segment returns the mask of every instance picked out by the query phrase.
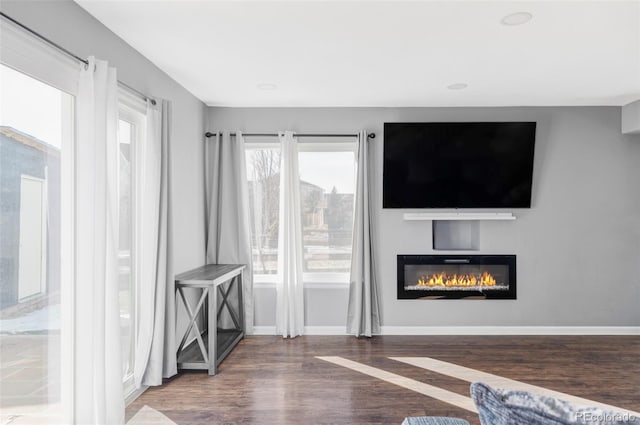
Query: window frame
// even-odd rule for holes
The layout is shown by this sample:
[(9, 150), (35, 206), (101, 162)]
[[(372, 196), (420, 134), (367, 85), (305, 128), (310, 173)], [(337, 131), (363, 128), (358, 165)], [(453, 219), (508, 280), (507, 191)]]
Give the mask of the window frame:
[[(341, 289), (348, 288), (350, 284), (350, 272), (303, 272), (303, 287), (311, 289)], [(354, 155), (354, 179), (357, 174), (357, 141), (349, 139), (336, 141), (327, 141), (327, 139), (314, 140), (312, 141), (298, 141), (298, 153), (305, 152), (352, 152)], [(253, 279), (254, 287), (259, 288), (275, 288), (277, 284), (277, 280), (278, 274), (261, 274), (253, 273)], [(280, 141), (268, 141), (257, 137), (256, 140), (249, 141), (245, 140), (245, 152), (251, 150), (280, 148)]]
[(138, 328), (140, 309), (140, 299), (139, 295), (140, 289), (141, 245), (141, 230), (139, 213), (141, 209), (141, 200), (139, 194), (139, 187), (142, 169), (139, 159), (143, 157), (142, 146), (145, 139), (147, 119), (145, 102), (127, 89), (120, 86), (118, 96), (118, 119), (126, 122), (131, 126), (130, 155), (130, 198), (131, 208), (130, 227), (131, 231), (130, 240), (129, 264), (130, 268), (130, 287), (131, 293), (130, 306), (131, 310), (130, 317), (131, 334), (129, 353), (129, 360), (130, 368), (123, 377), (123, 391), (125, 400), (136, 391), (134, 375), (135, 369), (135, 360), (136, 347), (139, 335)]

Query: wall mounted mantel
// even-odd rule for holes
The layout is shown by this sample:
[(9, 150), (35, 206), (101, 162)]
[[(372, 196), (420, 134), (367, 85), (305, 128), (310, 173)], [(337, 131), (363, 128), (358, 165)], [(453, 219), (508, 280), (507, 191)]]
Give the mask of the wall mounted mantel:
[(467, 213), (459, 212), (453, 212), (449, 213), (445, 212), (441, 212), (437, 213), (403, 213), (403, 219), (409, 221), (413, 221), (456, 220), (514, 220), (517, 218), (511, 213), (475, 213), (471, 212)]

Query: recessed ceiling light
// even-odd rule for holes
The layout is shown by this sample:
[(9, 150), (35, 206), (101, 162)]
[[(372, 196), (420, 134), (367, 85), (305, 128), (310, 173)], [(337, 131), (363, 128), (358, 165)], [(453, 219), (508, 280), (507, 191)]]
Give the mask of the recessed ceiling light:
[(277, 85), (276, 84), (268, 83), (261, 83), (256, 85), (256, 87), (261, 90), (275, 90), (277, 89)]
[(453, 83), (455, 84), (448, 85), (447, 88), (451, 90), (460, 90), (464, 89), (468, 87), (468, 84), (464, 83)]
[(524, 12), (518, 12), (507, 15), (499, 22), (504, 25), (509, 26), (513, 26), (525, 24), (531, 20), (533, 16), (531, 13), (522, 11)]

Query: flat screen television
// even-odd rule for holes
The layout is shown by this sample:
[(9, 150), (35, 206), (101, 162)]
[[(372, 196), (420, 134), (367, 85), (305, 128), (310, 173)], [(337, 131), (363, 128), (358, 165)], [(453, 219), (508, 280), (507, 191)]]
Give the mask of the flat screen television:
[(430, 122), (426, 123), (384, 123), (383, 208), (530, 208), (531, 196), (536, 122)]

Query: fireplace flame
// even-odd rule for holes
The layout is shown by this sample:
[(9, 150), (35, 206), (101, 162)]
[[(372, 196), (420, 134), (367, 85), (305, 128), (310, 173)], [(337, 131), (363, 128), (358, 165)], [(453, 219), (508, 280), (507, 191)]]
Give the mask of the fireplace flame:
[(421, 276), (418, 280), (417, 286), (437, 287), (436, 286), (450, 287), (489, 286), (496, 286), (496, 279), (489, 273), (485, 271), (481, 275), (465, 274), (457, 275), (459, 274), (448, 275), (447, 273), (443, 272), (431, 275), (431, 277)]

